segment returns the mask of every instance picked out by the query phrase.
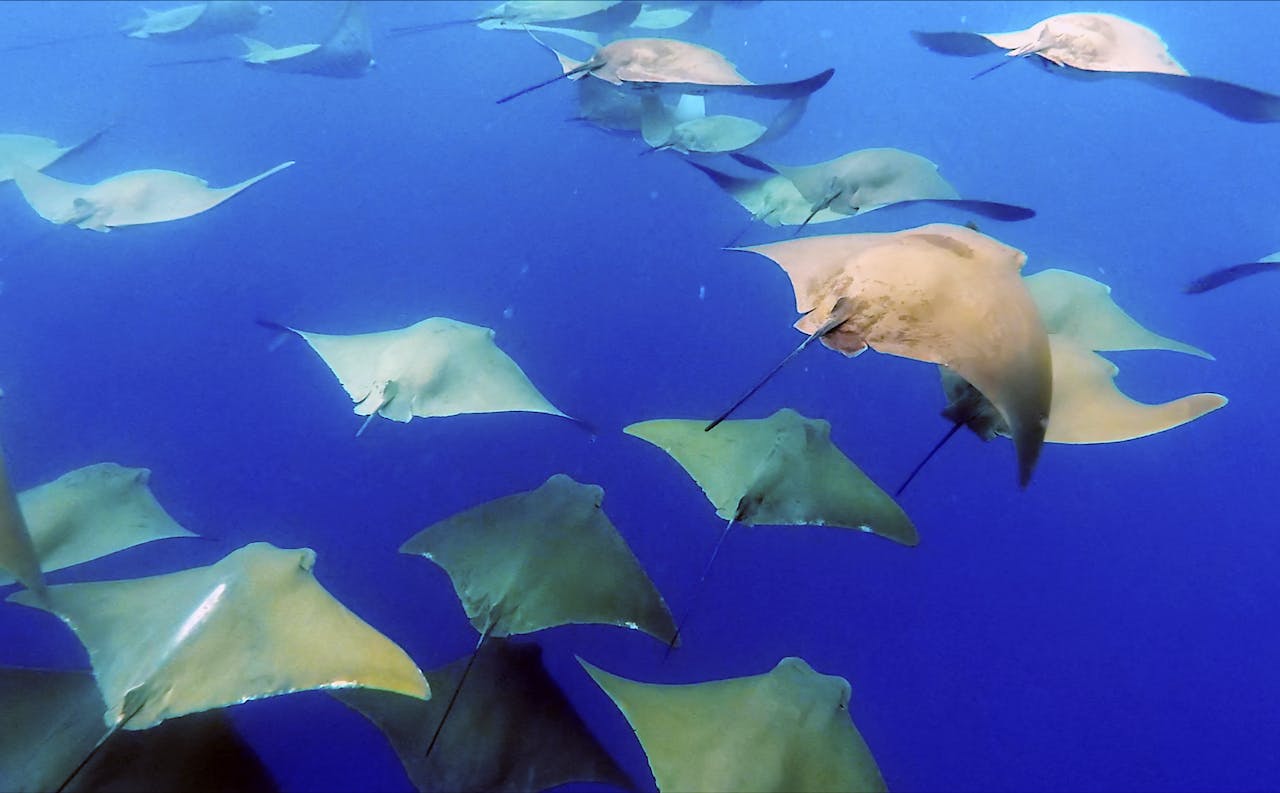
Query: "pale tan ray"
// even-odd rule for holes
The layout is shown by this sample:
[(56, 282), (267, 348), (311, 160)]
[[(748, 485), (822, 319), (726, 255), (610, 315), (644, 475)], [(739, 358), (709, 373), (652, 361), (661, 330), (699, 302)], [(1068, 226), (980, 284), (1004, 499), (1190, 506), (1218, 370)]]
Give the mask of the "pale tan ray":
[(696, 481), (716, 509), (718, 517), (745, 525), (830, 525), (874, 533), (906, 545), (918, 544), (917, 530), (902, 509), (831, 442), (829, 422), (807, 418), (785, 407), (767, 419), (725, 421), (712, 432), (704, 432), (705, 421), (667, 419), (641, 422), (624, 428), (625, 433), (644, 439), (668, 452)]
[(817, 673), (803, 659), (791, 657), (782, 659), (768, 674), (683, 685), (646, 684), (612, 675), (579, 658), (580, 663), (623, 713), (643, 747), (659, 791), (670, 792), (699, 791), (703, 793), (804, 793), (810, 791), (882, 791), (886, 788), (877, 764), (849, 715), (851, 688), (845, 678)]
[(154, 38), (165, 39), (202, 39), (224, 34), (245, 32), (256, 26), (260, 19), (272, 13), (270, 6), (249, 0), (210, 0), (210, 1), (157, 11), (143, 8), (144, 17), (129, 23), (120, 29), (130, 37), (142, 39)]
[(1010, 57), (1036, 54), (1055, 64), (1091, 71), (1126, 72), (1149, 72), (1186, 76), (1187, 71), (1171, 56), (1165, 43), (1158, 34), (1143, 25), (1115, 15), (1102, 13), (1066, 13), (1050, 17), (1024, 30), (1007, 33), (980, 34), (995, 45), (1008, 51)]
[(933, 224), (898, 232), (819, 236), (744, 248), (772, 259), (789, 275), (796, 297), (796, 310), (804, 315), (794, 327), (807, 334), (817, 334), (824, 345), (853, 356), (866, 348), (948, 366), (979, 388), (995, 405), (1012, 429), (1017, 452), (1020, 483), (1026, 485), (1040, 451), (1052, 388), (1051, 363), (1047, 335), (1033, 300), (1019, 275), (1026, 254), (966, 227)]
[(70, 153), (81, 148), (97, 139), (102, 133), (98, 132), (81, 142), (67, 146), (60, 146), (52, 139), (36, 136), (20, 134), (0, 134), (0, 183), (11, 180), (13, 176), (13, 165), (20, 164), (38, 172)]
[(354, 413), (364, 416), (380, 415), (399, 422), (408, 422), (413, 417), (449, 416), (466, 413), (528, 411), (570, 418), (544, 398), (514, 361), (494, 345), (494, 330), (442, 317), (431, 317), (402, 329), (353, 335), (331, 335), (286, 328), (304, 338), (335, 374), (355, 404)]
[(73, 584), (50, 587), (46, 606), (24, 590), (8, 600), (49, 610), (68, 623), (85, 646), (106, 705), (103, 719), (108, 727), (141, 730), (182, 715), (296, 691), (361, 686), (388, 690), (425, 699), (430, 694), (421, 672), (398, 646), (357, 617), (321, 587), (311, 572), (316, 556), (310, 549), (282, 550), (261, 542), (238, 549), (213, 565), (165, 575), (121, 581)]
[(449, 730), (442, 734), (438, 752), (428, 755), (425, 751), (444, 715), (445, 705), (467, 672), (467, 657), (425, 674), (434, 696), (429, 702), (372, 689), (345, 689), (331, 694), (367, 717), (387, 736), (416, 788), (421, 791), (508, 793), (544, 790), (575, 782), (603, 783), (626, 790), (634, 789), (632, 783), (596, 739), (542, 664), (540, 648), (535, 644), (520, 644), (494, 638), (479, 653), (467, 679), (467, 696), (458, 699)]
[(37, 600), (43, 600), (47, 595), (39, 559), (24, 517), (8, 478), (7, 467), (2, 449), (0, 451), (0, 571), (5, 571), (35, 594)]
[(584, 485), (563, 474), (555, 474), (536, 490), (500, 498), (459, 513), (419, 532), (400, 546), (401, 553), (422, 555), (447, 571), (472, 626), (484, 636), (503, 636), (528, 633), (567, 624), (605, 624), (637, 629), (666, 642), (674, 636), (674, 623), (664, 601), (625, 542), (602, 509), (603, 489), (595, 485)]
[[(214, 711), (188, 715), (142, 732), (116, 733), (94, 753), (94, 747), (107, 731), (100, 718), (104, 705), (90, 672), (34, 669), (2, 668), (0, 676), (0, 774), (0, 789), (7, 791), (183, 791), (191, 793), (242, 793), (277, 790), (266, 766), (234, 728), (224, 712)], [(78, 764), (92, 753), (92, 758), (72, 777)]]
[(644, 95), (642, 102), (641, 130), (646, 143), (656, 149), (670, 149), (683, 153), (723, 153), (743, 150), (758, 141), (767, 133), (767, 127), (751, 119), (721, 114), (679, 121), (656, 95)]
[[(127, 468), (114, 463), (101, 463), (71, 471), (55, 480), (18, 494), (18, 502), (28, 525), (35, 551), (45, 572), (52, 572), (98, 558), (144, 543), (167, 538), (197, 536), (175, 522), (158, 503), (148, 487), (150, 470), (142, 468)], [(0, 586), (13, 582), (12, 578), (0, 572)]]
[(92, 185), (85, 185), (62, 181), (20, 165), (14, 167), (14, 179), (28, 204), (43, 218), (55, 224), (72, 224), (81, 228), (104, 232), (119, 227), (170, 221), (190, 217), (213, 208), (267, 177), (294, 164), (290, 160), (231, 187), (210, 189), (204, 180), (187, 174), (164, 170), (145, 170), (126, 172)]
[[(1051, 334), (1049, 338), (1053, 363), (1053, 388), (1052, 407), (1045, 435), (1046, 443), (1079, 444), (1109, 443), (1136, 439), (1177, 427), (1226, 405), (1227, 397), (1211, 393), (1194, 394), (1161, 404), (1149, 405), (1133, 400), (1120, 391), (1113, 381), (1119, 370), (1112, 363), (1071, 337)], [(996, 435), (1009, 436), (1007, 425), (961, 378), (944, 369), (942, 373), (944, 390), (950, 403), (944, 414), (953, 420), (965, 421), (979, 436), (988, 439)]]
[(340, 78), (353, 78), (363, 76), (375, 64), (372, 52), (372, 37), (363, 4), (357, 0), (352, 0), (347, 3), (335, 28), (323, 42), (300, 44), (277, 48), (245, 36), (239, 36), (248, 50), (242, 59), (249, 66), (278, 72), (301, 73)]
[(931, 199), (959, 199), (960, 195), (938, 172), (938, 166), (920, 155), (894, 148), (873, 148), (851, 152), (829, 161), (807, 166), (770, 165), (790, 180), (809, 205), (808, 211), (830, 209), (843, 215), (856, 215), (904, 200)]
[(1089, 350), (1112, 351), (1149, 349), (1181, 352), (1213, 360), (1213, 356), (1197, 347), (1159, 335), (1143, 327), (1112, 300), (1110, 287), (1084, 275), (1060, 269), (1048, 269), (1026, 277), (1025, 281), (1040, 312), (1048, 333), (1072, 337)]
[[(789, 178), (781, 175), (759, 178), (747, 178), (735, 176), (707, 167), (695, 162), (689, 163), (709, 177), (757, 220), (774, 227), (788, 225), (812, 225), (845, 219), (850, 215), (827, 208), (823, 208), (811, 213), (811, 202), (804, 197)], [(868, 208), (861, 211), (872, 211)]]

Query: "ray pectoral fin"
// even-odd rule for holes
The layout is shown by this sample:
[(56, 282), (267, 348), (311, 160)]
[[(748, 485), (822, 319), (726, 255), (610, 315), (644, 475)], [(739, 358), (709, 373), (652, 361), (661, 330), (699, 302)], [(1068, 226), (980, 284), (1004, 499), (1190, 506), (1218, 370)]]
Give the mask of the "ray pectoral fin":
[(1280, 271), (1280, 261), (1261, 261), (1235, 265), (1217, 270), (1198, 278), (1185, 286), (1183, 291), (1188, 294), (1197, 294), (1209, 291), (1243, 278), (1262, 273)]
[(797, 356), (813, 341), (827, 335), (849, 319), (852, 314), (852, 308), (847, 298), (840, 298), (833, 308), (828, 320), (802, 342), (778, 364), (727, 409), (705, 427), (704, 431), (709, 432), (722, 422), (761, 388), (788, 363)]
[(1280, 122), (1280, 96), (1224, 81), (1197, 76), (1140, 72), (1125, 75), (1162, 89), (1176, 93), (1210, 108), (1221, 114), (1237, 120), (1252, 123)]
[(931, 199), (938, 203), (942, 203), (992, 219), (1011, 222), (1029, 219), (1036, 216), (1036, 212), (1030, 208), (998, 202), (966, 199)]
[(758, 84), (727, 86), (714, 86), (718, 89), (757, 98), (770, 99), (795, 99), (810, 95), (827, 84), (834, 74), (835, 69), (828, 69), (809, 78), (786, 83)]
[(969, 32), (933, 32), (911, 31), (911, 35), (917, 43), (936, 53), (953, 56), (970, 57), (985, 55), (1004, 50), (984, 36)]

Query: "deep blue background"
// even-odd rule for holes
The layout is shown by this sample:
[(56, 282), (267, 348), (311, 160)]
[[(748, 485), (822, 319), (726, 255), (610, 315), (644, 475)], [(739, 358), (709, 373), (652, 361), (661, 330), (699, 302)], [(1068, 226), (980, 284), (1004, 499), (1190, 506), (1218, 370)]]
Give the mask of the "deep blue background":
[[(476, 641), (441, 570), (395, 549), (421, 527), (486, 500), (535, 487), (556, 471), (606, 488), (605, 508), (678, 614), (722, 524), (691, 480), (662, 452), (619, 431), (634, 420), (710, 416), (799, 341), (787, 279), (767, 259), (719, 250), (746, 219), (738, 206), (674, 154), (636, 158), (643, 145), (570, 123), (573, 91), (563, 83), (499, 107), (493, 99), (555, 73), (549, 55), (520, 34), (463, 28), (388, 40), (389, 27), (476, 14), (479, 3), (371, 3), (378, 68), (355, 82), (256, 72), (231, 62), (159, 70), (149, 62), (238, 50), (233, 41), (183, 46), (127, 39), (109, 31), (136, 13), (133, 3), (3, 3), (0, 45), (104, 31), (100, 38), (0, 55), (3, 130), (74, 140), (115, 122), (100, 142), (48, 170), (78, 183), (137, 168), (174, 168), (225, 186), (290, 158), (298, 164), (209, 213), (183, 221), (100, 234), (48, 227), (7, 184), (0, 191), (0, 335), (1, 429), (15, 485), (25, 489), (79, 466), (106, 460), (152, 468), (155, 494), (180, 523), (219, 542), (167, 541), (50, 576), (54, 582), (135, 576), (210, 563), (250, 540), (315, 548), (319, 581), (429, 669), (463, 655)], [(1275, 789), (1280, 783), (1275, 494), (1276, 285), (1267, 276), (1192, 299), (1179, 286), (1208, 268), (1254, 259), (1280, 248), (1280, 126), (1237, 123), (1181, 98), (1121, 80), (1077, 84), (1020, 63), (970, 82), (986, 61), (940, 57), (915, 45), (908, 30), (1016, 30), (1065, 10), (1109, 10), (1156, 28), (1190, 71), (1280, 92), (1280, 79), (1260, 32), (1280, 25), (1276, 3), (771, 3), (720, 11), (700, 42), (719, 48), (753, 80), (793, 79), (836, 67), (797, 130), (761, 154), (797, 165), (872, 146), (896, 146), (931, 158), (964, 195), (1035, 206), (1040, 216), (1017, 225), (980, 220), (984, 231), (1028, 252), (1027, 272), (1061, 266), (1101, 279), (1140, 322), (1218, 354), (1216, 363), (1164, 352), (1114, 354), (1123, 389), (1149, 402), (1217, 390), (1232, 404), (1194, 424), (1136, 442), (1094, 447), (1048, 446), (1029, 490), (1016, 489), (1011, 445), (960, 434), (902, 499), (923, 537), (915, 550), (842, 529), (764, 526), (735, 531), (722, 551), (679, 651), (663, 665), (661, 645), (638, 633), (592, 626), (545, 631), (546, 662), (585, 717), (642, 786), (653, 780), (623, 718), (575, 664), (574, 652), (619, 675), (677, 683), (761, 673), (789, 654), (852, 682), (854, 716), (893, 790)], [(347, 397), (318, 358), (299, 342), (271, 351), (258, 316), (335, 334), (397, 328), (434, 314), (486, 325), (554, 404), (602, 428), (594, 441), (570, 423), (532, 413), (375, 423), (361, 439)], [(762, 417), (785, 405), (832, 422), (835, 442), (882, 485), (892, 488), (945, 429), (935, 367), (869, 353), (853, 361), (817, 348), (778, 377), (740, 415)], [(409, 790), (395, 756), (372, 725), (327, 696), (312, 693), (240, 705), (233, 717), (288, 790)], [(83, 667), (88, 661), (72, 634), (43, 612), (0, 606), (0, 664)], [(281, 2), (258, 34), (276, 45), (323, 35), (340, 6)], [(820, 227), (821, 233), (889, 230), (966, 216), (913, 208)], [(747, 243), (783, 237), (761, 226)]]

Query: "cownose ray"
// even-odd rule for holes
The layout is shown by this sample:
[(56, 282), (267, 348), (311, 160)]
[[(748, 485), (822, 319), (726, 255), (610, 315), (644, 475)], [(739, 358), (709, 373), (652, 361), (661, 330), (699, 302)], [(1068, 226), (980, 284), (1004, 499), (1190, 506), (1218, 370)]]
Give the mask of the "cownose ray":
[(787, 657), (766, 674), (681, 685), (644, 683), (613, 675), (579, 658), (579, 662), (621, 711), (635, 733), (647, 758), (659, 792), (701, 791), (705, 793), (804, 793), (810, 791), (883, 791), (887, 789), (871, 751), (854, 724), (849, 711), (851, 687), (845, 678), (818, 673), (801, 658)]
[(207, 711), (173, 719), (143, 732), (116, 732), (66, 785), (61, 788), (107, 730), (100, 719), (104, 704), (90, 671), (33, 669), (0, 667), (0, 713), (5, 713), (0, 729), (0, 790), (17, 791), (181, 790), (196, 793), (232, 793), (236, 791), (273, 791), (278, 789), (264, 763), (236, 731), (224, 711)]
[(672, 94), (701, 94), (721, 92), (766, 99), (790, 100), (811, 94), (826, 84), (835, 72), (833, 68), (799, 81), (766, 84), (754, 83), (742, 76), (721, 53), (703, 46), (668, 38), (628, 38), (615, 41), (598, 48), (590, 58), (550, 79), (525, 88), (496, 101), (503, 103), (536, 89), (565, 78), (576, 79), (595, 77), (615, 86), (639, 91)]
[(386, 735), (418, 791), (517, 793), (543, 790), (571, 783), (603, 783), (625, 790), (635, 789), (631, 781), (594, 736), (542, 663), (539, 645), (491, 638), (469, 674), (468, 696), (458, 701), (451, 727), (439, 740), (439, 750), (427, 756), (426, 749), (444, 714), (444, 701), (457, 689), (468, 660), (464, 657), (425, 674), (434, 696), (427, 701), (369, 689), (335, 690), (332, 695), (368, 718)]
[(165, 170), (143, 170), (126, 172), (91, 185), (66, 182), (20, 165), (14, 167), (14, 180), (28, 204), (44, 219), (58, 225), (71, 224), (83, 229), (106, 232), (114, 228), (163, 222), (187, 218), (211, 209), (266, 178), (294, 164), (288, 161), (232, 186), (211, 189), (203, 179), (183, 173)]
[(654, 150), (672, 150), (686, 154), (694, 153), (707, 154), (740, 152), (753, 146), (765, 144), (781, 137), (791, 130), (803, 116), (808, 104), (808, 96), (802, 96), (789, 101), (767, 125), (748, 118), (724, 114), (708, 115), (704, 113), (692, 118), (681, 118), (678, 105), (674, 108), (667, 106), (657, 94), (644, 94), (641, 99), (641, 132), (646, 143)]
[[(1053, 404), (1045, 434), (1045, 443), (1094, 444), (1118, 442), (1140, 438), (1180, 426), (1226, 405), (1227, 397), (1212, 393), (1193, 394), (1161, 404), (1146, 404), (1133, 400), (1118, 389), (1113, 382), (1119, 371), (1115, 365), (1072, 336), (1051, 334), (1049, 338), (1053, 365)], [(942, 414), (954, 422), (963, 422), (985, 441), (996, 435), (1008, 436), (1008, 429), (999, 415), (982, 404), (982, 397), (958, 375), (944, 369), (942, 373), (943, 387), (949, 401)]]
[(1052, 389), (1051, 365), (1047, 334), (1031, 296), (1019, 273), (1026, 259), (1025, 253), (969, 228), (947, 224), (933, 224), (896, 232), (817, 236), (734, 249), (759, 254), (777, 263), (790, 278), (801, 319), (794, 326), (809, 337), (708, 427), (709, 431), (760, 388), (770, 377), (815, 339), (849, 357), (867, 349), (947, 366), (975, 385), (995, 406), (1012, 429), (1020, 484), (1025, 488), (1041, 449)]
[[(19, 493), (17, 498), (42, 569), (48, 573), (102, 557), (141, 544), (161, 539), (197, 536), (174, 521), (157, 501), (148, 486), (151, 472), (144, 468), (129, 468), (113, 463), (100, 463), (71, 471), (52, 481)], [(12, 583), (14, 579), (0, 571), (0, 587)]]
[(1184, 292), (1191, 294), (1203, 293), (1248, 276), (1280, 270), (1280, 250), (1257, 261), (1231, 266), (1214, 271), (1193, 281), (1184, 288)]
[(37, 602), (45, 602), (48, 594), (38, 556), (24, 516), (9, 480), (4, 452), (0, 449), (0, 572), (6, 571), (29, 591)]
[(7, 599), (49, 611), (67, 623), (86, 647), (106, 708), (101, 718), (108, 727), (142, 731), (174, 717), (297, 691), (359, 686), (388, 690), (424, 699), (430, 695), (423, 675), (400, 647), (356, 616), (325, 590), (314, 577), (315, 552), (309, 549), (282, 550), (266, 543), (252, 543), (234, 551), (213, 565), (137, 579), (49, 586), (47, 604), (41, 605), (25, 590)]
[(549, 414), (583, 424), (552, 405), (533, 385), (517, 364), (494, 344), (494, 330), (444, 317), (430, 317), (407, 327), (393, 330), (350, 335), (323, 334), (265, 322), (266, 326), (291, 332), (303, 338), (328, 366), (352, 399), (355, 414), (368, 417), (356, 434), (361, 434), (376, 414), (401, 423), (416, 417), (432, 417), (474, 413), (519, 411)]
[(463, 25), (474, 25), (483, 30), (514, 30), (550, 32), (576, 39), (593, 47), (600, 47), (600, 33), (613, 34), (631, 24), (642, 11), (642, 3), (616, 0), (508, 0), (473, 17), (396, 27), (390, 29), (390, 35), (396, 37)]
[(120, 30), (130, 37), (141, 39), (172, 40), (191, 40), (211, 38), (220, 35), (246, 32), (255, 27), (262, 18), (272, 13), (272, 8), (268, 5), (250, 0), (212, 0), (160, 11), (142, 8), (143, 17), (127, 23)]
[(262, 41), (243, 35), (238, 36), (247, 51), (240, 57), (224, 56), (152, 63), (157, 67), (214, 63), (237, 60), (252, 68), (285, 73), (303, 74), (339, 78), (358, 78), (367, 73), (375, 64), (372, 52), (372, 35), (363, 3), (358, 0), (348, 0), (335, 27), (322, 42), (297, 44), (283, 47), (274, 47)]
[[(829, 210), (839, 216), (858, 215), (894, 204), (925, 201), (946, 204), (987, 217), (1004, 221), (1017, 221), (1034, 217), (1035, 211), (1024, 207), (996, 202), (964, 199), (949, 182), (940, 175), (936, 164), (917, 154), (894, 148), (871, 148), (851, 152), (828, 161), (806, 166), (790, 166), (764, 162), (740, 156), (739, 160), (748, 165), (774, 171), (790, 181), (807, 206), (788, 205), (760, 207), (765, 214), (772, 210), (786, 218), (808, 210), (799, 224), (802, 229), (818, 215)], [(775, 200), (788, 195), (774, 188)]]
[(705, 421), (666, 419), (633, 423), (623, 430), (664, 450), (693, 478), (726, 523), (698, 581), (689, 606), (676, 631), (683, 628), (697, 593), (733, 525), (821, 525), (858, 529), (911, 547), (919, 543), (916, 528), (900, 506), (871, 480), (830, 440), (830, 423), (783, 408), (766, 419), (724, 421), (712, 433), (704, 432)]
[(1036, 55), (1041, 63), (1055, 67), (1058, 73), (1078, 78), (1126, 77), (1178, 94), (1237, 120), (1255, 123), (1280, 122), (1280, 96), (1225, 81), (1191, 75), (1169, 52), (1166, 44), (1156, 32), (1131, 20), (1105, 13), (1066, 13), (1047, 18), (1022, 31), (986, 34), (967, 32), (913, 32), (914, 38), (925, 47), (940, 54), (970, 57), (1004, 50), (1009, 59), (979, 73), (976, 77), (1021, 57)]
[[(1226, 398), (1216, 394), (1196, 394), (1159, 405), (1148, 405), (1129, 399), (1112, 382), (1119, 370), (1096, 351), (1161, 350), (1179, 352), (1213, 360), (1213, 356), (1198, 347), (1157, 334), (1137, 322), (1112, 299), (1110, 287), (1081, 274), (1059, 269), (1049, 269), (1024, 278), (1049, 335), (1053, 370), (1053, 398), (1044, 441), (1056, 443), (1102, 443), (1129, 440), (1176, 427), (1226, 404)], [(911, 472), (895, 493), (899, 495), (961, 426), (967, 426), (984, 440), (1009, 433), (1002, 419), (985, 398), (958, 374), (942, 369), (942, 384), (948, 403), (941, 413), (953, 426)]]
[(106, 130), (102, 129), (76, 144), (65, 146), (59, 146), (56, 141), (44, 137), (21, 134), (0, 134), (0, 183), (13, 179), (12, 164), (18, 163), (38, 172), (62, 158), (96, 141)]
[(1040, 312), (1048, 333), (1069, 336), (1092, 351), (1163, 350), (1180, 352), (1212, 360), (1213, 356), (1200, 348), (1156, 333), (1141, 325), (1118, 305), (1111, 296), (1111, 287), (1082, 274), (1066, 270), (1051, 268), (1029, 275), (1024, 279)]
[(499, 498), (464, 511), (421, 530), (400, 547), (401, 554), (420, 555), (441, 567), (448, 575), (467, 616), (480, 637), (427, 748), (428, 755), (439, 738), (468, 673), (489, 638), (530, 633), (567, 624), (602, 624), (632, 628), (671, 644), (676, 640), (675, 622), (662, 597), (622, 537), (602, 509), (604, 490), (599, 486), (578, 483), (565, 474), (555, 474), (535, 490)]

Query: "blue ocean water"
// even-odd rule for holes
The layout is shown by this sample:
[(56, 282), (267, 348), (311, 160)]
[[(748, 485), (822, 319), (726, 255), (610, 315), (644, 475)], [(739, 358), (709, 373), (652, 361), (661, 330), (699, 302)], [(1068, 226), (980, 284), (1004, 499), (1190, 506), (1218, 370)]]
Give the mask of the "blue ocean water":
[[(640, 157), (644, 143), (572, 123), (573, 91), (562, 82), (501, 106), (493, 100), (556, 72), (548, 53), (521, 34), (464, 27), (390, 39), (390, 27), (472, 16), (483, 3), (368, 3), (378, 66), (358, 81), (263, 73), (230, 62), (160, 68), (154, 62), (235, 52), (234, 41), (181, 45), (131, 40), (113, 33), (138, 8), (130, 2), (9, 2), (0, 7), (0, 46), (103, 32), (101, 37), (0, 54), (3, 129), (72, 141), (112, 124), (100, 141), (47, 169), (58, 178), (87, 183), (133, 168), (172, 168), (226, 186), (288, 159), (298, 163), (205, 215), (102, 234), (48, 226), (11, 185), (0, 185), (1, 432), (15, 487), (33, 487), (75, 467), (106, 460), (153, 469), (153, 491), (177, 521), (214, 542), (166, 540), (50, 576), (55, 583), (146, 575), (213, 562), (249, 541), (316, 549), (319, 582), (428, 669), (468, 653), (476, 640), (441, 569), (395, 550), (422, 527), (487, 500), (534, 488), (557, 471), (605, 488), (604, 507), (678, 615), (723, 525), (691, 479), (662, 452), (620, 431), (635, 420), (712, 416), (801, 340), (787, 278), (766, 259), (721, 249), (747, 219), (741, 208), (674, 153)], [(718, 49), (756, 81), (785, 81), (836, 68), (795, 130), (757, 155), (799, 165), (878, 145), (926, 155), (964, 195), (1035, 207), (1037, 218), (1013, 224), (977, 219), (982, 231), (1028, 253), (1027, 273), (1058, 266), (1100, 279), (1141, 323), (1214, 352), (1216, 362), (1163, 352), (1112, 353), (1125, 392), (1150, 403), (1205, 390), (1228, 395), (1229, 406), (1186, 426), (1125, 444), (1046, 447), (1030, 488), (1017, 489), (1011, 444), (958, 434), (900, 500), (922, 535), (916, 549), (833, 527), (754, 527), (735, 530), (724, 545), (675, 654), (638, 632), (588, 625), (539, 634), (548, 669), (642, 789), (654, 782), (624, 719), (577, 665), (575, 654), (617, 674), (655, 682), (692, 682), (762, 673), (790, 654), (851, 681), (853, 718), (893, 790), (1253, 790), (1280, 787), (1277, 586), (1272, 484), (1280, 473), (1267, 394), (1280, 378), (1271, 357), (1275, 284), (1266, 276), (1194, 298), (1179, 293), (1191, 277), (1280, 249), (1277, 126), (1235, 122), (1181, 97), (1122, 80), (1076, 83), (1021, 63), (970, 81), (985, 61), (940, 57), (915, 44), (909, 30), (1017, 30), (1062, 11), (1111, 11), (1156, 29), (1191, 72), (1280, 92), (1258, 33), (1280, 24), (1277, 3), (768, 2), (719, 10), (695, 40)], [(259, 317), (332, 334), (391, 329), (437, 314), (485, 326), (553, 403), (599, 428), (596, 437), (551, 416), (520, 413), (373, 423), (361, 438), (347, 397), (318, 357), (296, 340), (274, 349)], [(890, 490), (947, 428), (935, 366), (869, 353), (854, 359), (809, 349), (738, 414), (761, 418), (784, 406), (831, 422), (834, 442)], [(236, 706), (231, 716), (286, 790), (411, 790), (396, 757), (374, 726), (327, 695), (310, 692)], [(88, 659), (73, 635), (48, 614), (8, 604), (0, 608), (0, 664), (84, 669)], [(274, 44), (324, 35), (342, 4), (284, 1), (258, 32)], [(816, 233), (886, 231), (970, 216), (917, 206), (821, 226)], [(756, 227), (743, 242), (782, 240), (790, 231)]]

